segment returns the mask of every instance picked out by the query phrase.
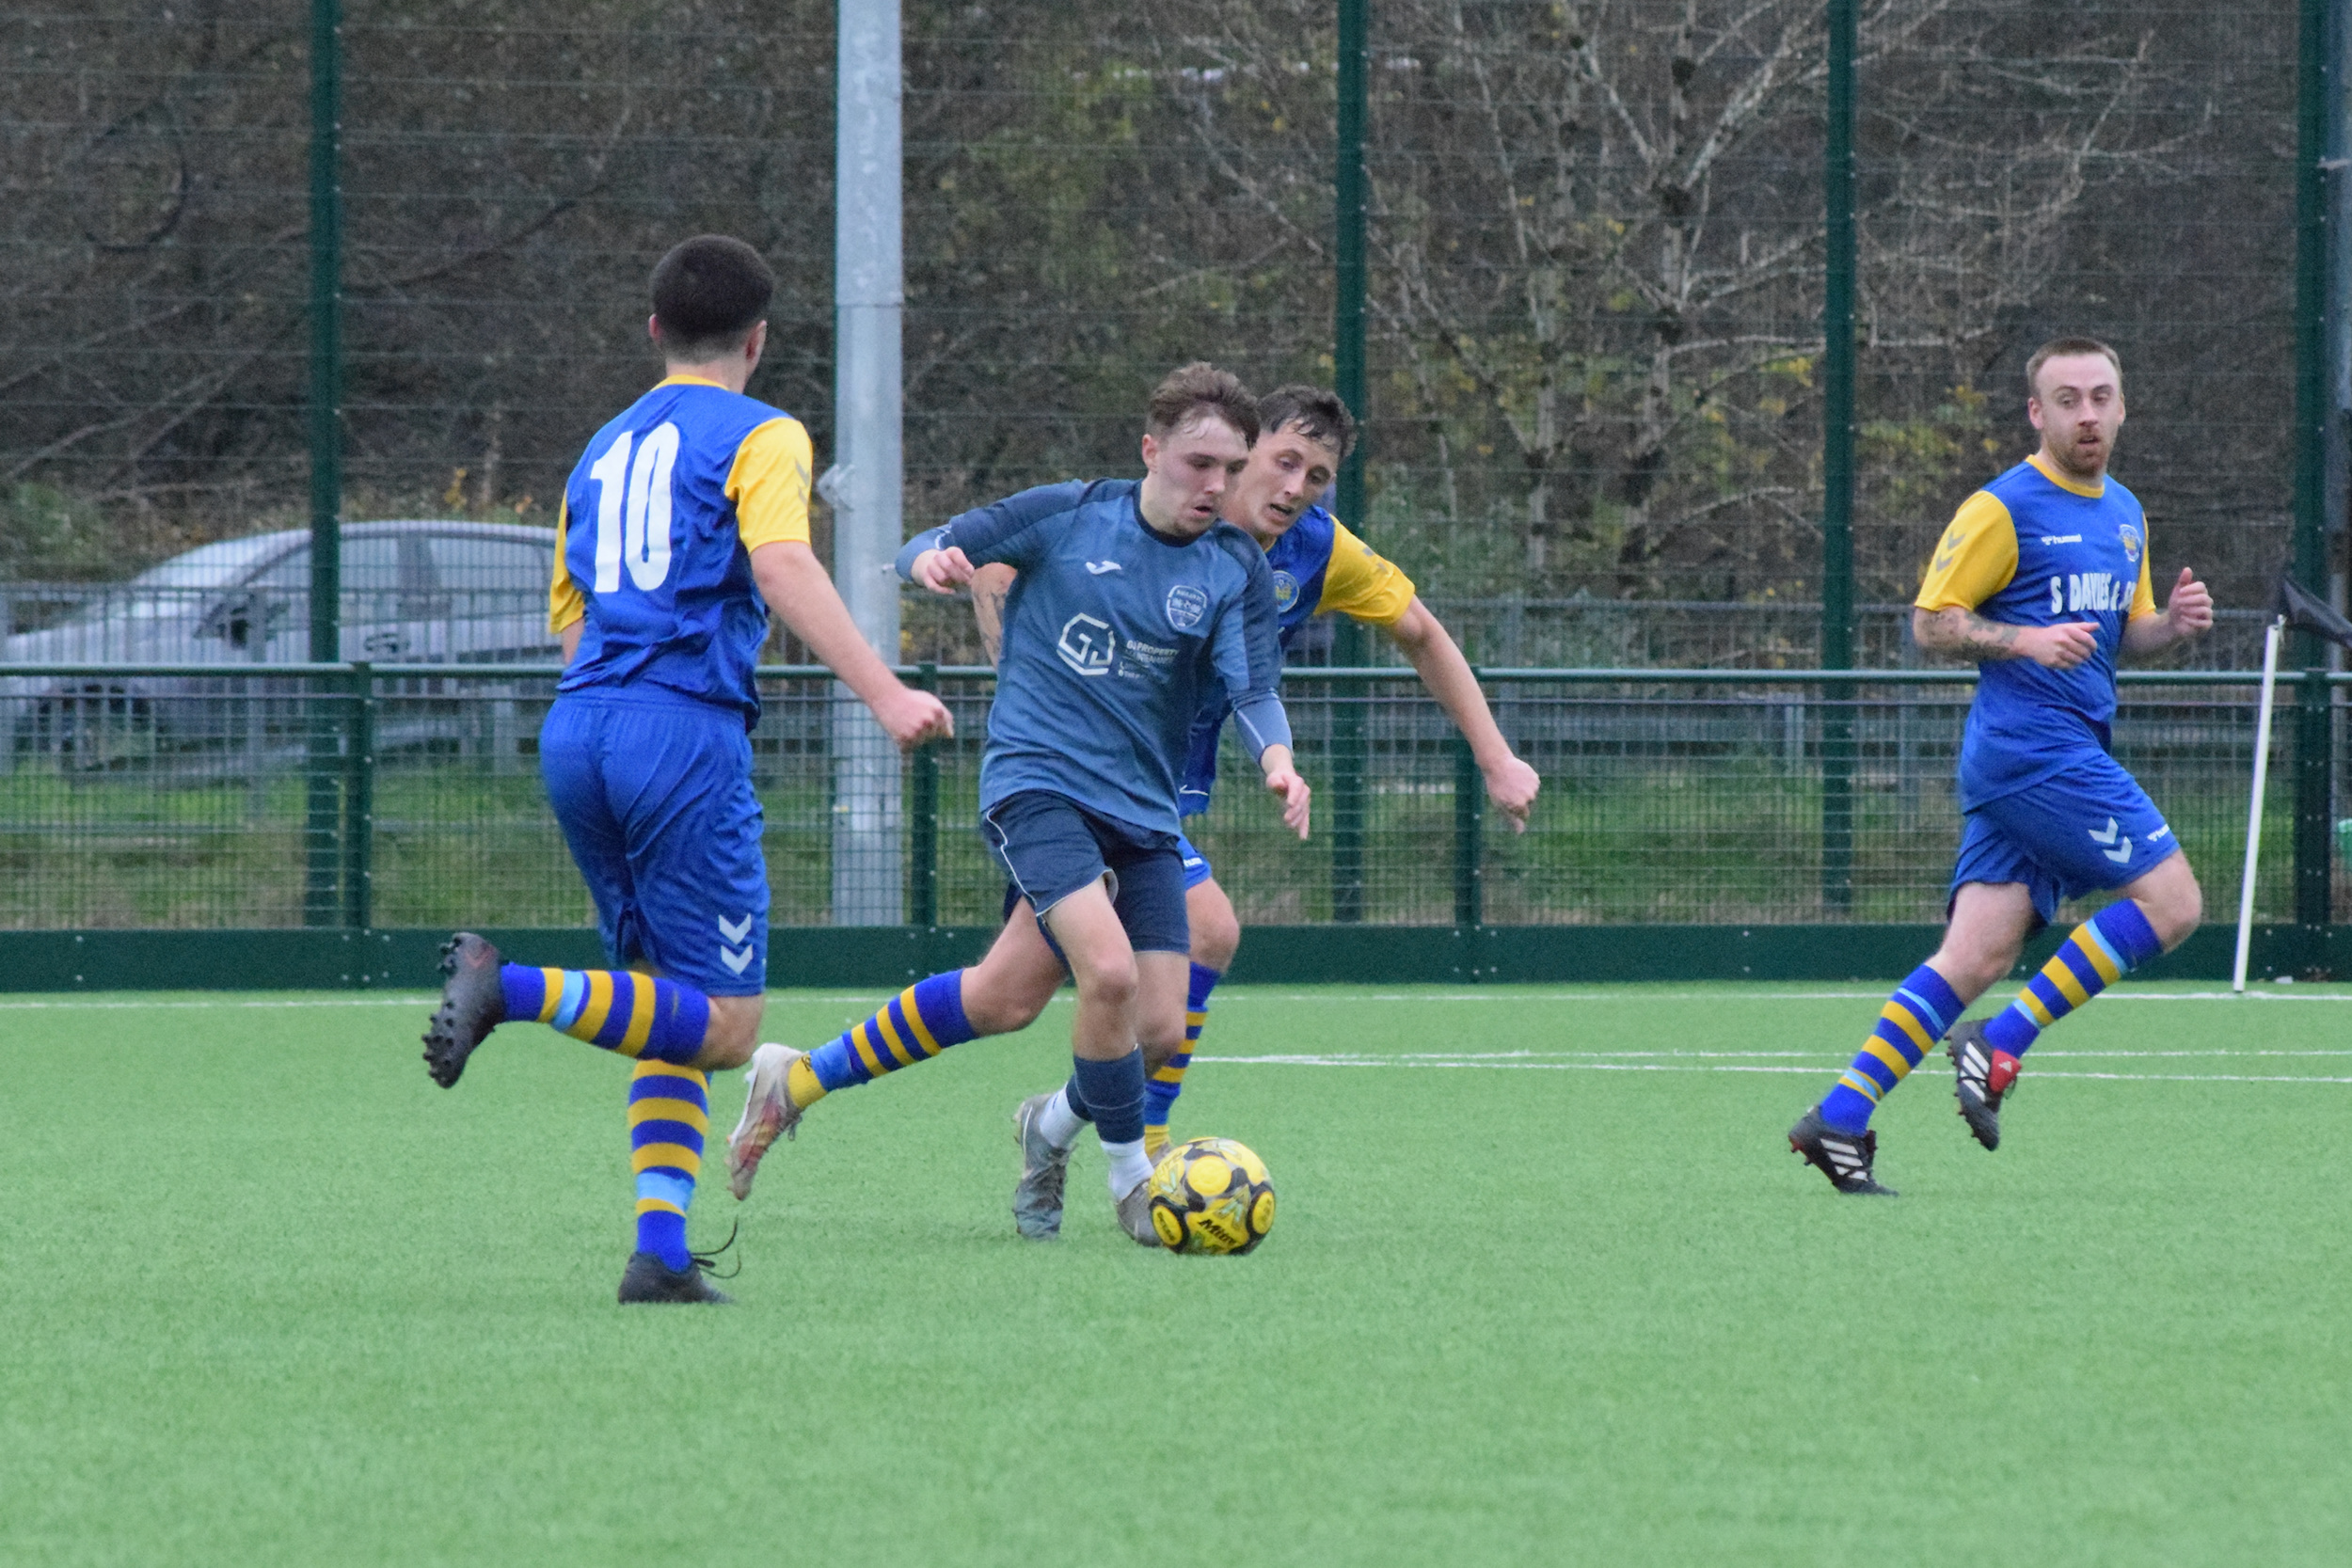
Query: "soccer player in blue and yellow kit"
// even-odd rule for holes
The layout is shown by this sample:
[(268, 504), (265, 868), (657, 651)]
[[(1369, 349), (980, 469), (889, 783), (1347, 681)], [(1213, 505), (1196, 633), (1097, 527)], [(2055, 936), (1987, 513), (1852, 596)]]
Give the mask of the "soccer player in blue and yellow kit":
[[(1144, 1050), (1169, 1055), (1182, 1041), (1188, 943), (1176, 793), (1191, 724), (1211, 689), (1220, 690), (1292, 829), (1306, 835), (1310, 791), (1291, 764), (1288, 724), (1275, 689), (1280, 670), (1272, 578), (1258, 545), (1218, 516), (1221, 499), (1258, 434), (1255, 404), (1230, 374), (1196, 364), (1171, 373), (1152, 394), (1142, 448), (1146, 479), (1068, 483), (1025, 492), (916, 536), (899, 554), (901, 574), (934, 592), (951, 592), (991, 562), (1013, 565), (1021, 578), (1007, 606), (1001, 673), (981, 768), (981, 813), (989, 843), (1037, 920), (1028, 940), (1066, 959), (1078, 990), (1071, 1078), (1062, 1088), (1025, 1101), (1016, 1118), (1025, 1166), (1013, 1202), (1018, 1228), (1032, 1238), (1058, 1233), (1068, 1150), (1090, 1119), (1108, 1159), (1110, 1188), (1121, 1227), (1137, 1241), (1156, 1244), (1148, 1217)], [(993, 1030), (964, 1006), (964, 970), (913, 986), (865, 1025), (810, 1054), (765, 1044), (755, 1056), (749, 1105), (729, 1148), (739, 1197), (768, 1148), (818, 1099)]]
[[(1925, 650), (1979, 663), (1979, 681), (1963, 736), (1958, 777), (1964, 824), (1943, 943), (1894, 993), (1863, 1048), (1825, 1098), (1789, 1131), (1789, 1145), (1844, 1194), (1890, 1194), (1875, 1180), (1872, 1110), (1941, 1037), (1954, 1065), (1960, 1113), (1985, 1149), (1998, 1146), (2000, 1105), (2038, 1034), (2121, 976), (2183, 942), (2201, 918), (2201, 891), (2168, 824), (2133, 778), (2108, 754), (2118, 654), (2153, 652), (2210, 628), (2213, 604), (2203, 584), (2183, 568), (2162, 613), (2154, 608), (2148, 528), (2138, 501), (2106, 471), (2125, 412), (2119, 356), (2093, 339), (2063, 338), (2042, 346), (2027, 363), (2028, 417), (2042, 435), (2041, 450), (1967, 499), (1944, 534), (1914, 606), (1914, 637)], [(1963, 1023), (1961, 1014), (2013, 967), (2027, 937), (2053, 919), (2060, 900), (2112, 889), (2120, 895), (2076, 929), (2008, 1009)]]
[[(1248, 465), (1228, 493), (1223, 514), (1266, 550), (1284, 647), (1315, 617), (1337, 613), (1387, 633), (1470, 745), (1489, 796), (1517, 832), (1523, 832), (1541, 781), (1534, 768), (1513, 752), (1492, 717), (1474, 673), (1443, 626), (1418, 597), (1411, 578), (1336, 519), (1320, 501), (1354, 443), (1356, 423), (1342, 399), (1327, 389), (1294, 384), (1270, 392), (1258, 403), (1261, 427)], [(1168, 1122), (1206, 1021), (1211, 993), (1233, 961), (1242, 936), (1234, 908), (1205, 857), (1187, 839), (1182, 840), (1191, 944), (1184, 1049), (1166, 1060), (1151, 1059), (1146, 1118), (1146, 1152), (1155, 1158), (1168, 1145)], [(1018, 1028), (1041, 1011), (1060, 981), (1058, 963), (1013, 931), (967, 974), (964, 1001)], [(1227, 705), (1214, 691), (1194, 724), (1179, 799), (1184, 816), (1194, 817), (1209, 808)], [(973, 600), (993, 655), (997, 608), (1014, 578), (1009, 569), (990, 566), (975, 577)]]
[(618, 1290), (622, 1303), (723, 1302), (686, 1243), (686, 1222), (707, 1130), (707, 1072), (742, 1066), (756, 1043), (765, 985), (769, 895), (747, 736), (760, 711), (754, 673), (771, 609), (858, 696), (902, 748), (952, 729), (937, 698), (904, 687), (862, 639), (808, 542), (811, 442), (799, 420), (743, 393), (763, 351), (773, 275), (742, 241), (704, 235), (677, 245), (654, 269), (649, 332), (665, 360), (665, 379), (594, 436), (568, 483), (560, 517), (549, 626), (562, 639), (566, 667), (539, 738), (543, 776), (565, 840), (593, 895), (612, 970), (574, 971), (510, 964), (482, 937), (461, 932), (443, 949), (444, 996), (425, 1037), (425, 1059), (437, 1083), (453, 1085), (478, 1044), (501, 1022), (538, 1022), (635, 1061), (628, 1110), (637, 1196), (637, 1243)]

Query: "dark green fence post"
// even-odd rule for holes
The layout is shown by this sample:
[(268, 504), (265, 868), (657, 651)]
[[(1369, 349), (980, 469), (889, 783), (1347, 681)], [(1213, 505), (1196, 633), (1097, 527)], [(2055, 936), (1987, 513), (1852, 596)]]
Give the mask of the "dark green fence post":
[(376, 758), (374, 753), (375, 712), (374, 676), (369, 665), (360, 662), (352, 667), (343, 788), (343, 925), (360, 931), (372, 927), (373, 802)]
[[(938, 925), (938, 860), (939, 768), (936, 741), (916, 748), (911, 760), (912, 778), (910, 820), (909, 898), (910, 924), (929, 929)], [(939, 688), (937, 663), (927, 661), (918, 666), (917, 688), (935, 693)]]
[(1483, 847), (1484, 779), (1467, 737), (1454, 736), (1454, 924), (1467, 938), (1484, 925), (1483, 884)]
[(1339, 0), (1334, 183), (1334, 388), (1360, 423), (1358, 448), (1343, 459), (1337, 483), (1337, 502), (1343, 521), (1352, 528), (1362, 529), (1363, 478), (1361, 423), (1366, 414), (1365, 333), (1367, 190), (1364, 150), (1366, 130), (1368, 28), (1367, 0)]
[(1331, 694), (1332, 781), (1329, 818), (1332, 846), (1332, 919), (1348, 925), (1363, 921), (1365, 909), (1364, 852), (1367, 819), (1365, 711), (1372, 687), (1368, 679), (1341, 677), (1327, 684)]
[[(2327, 394), (2327, 171), (2324, 166), (2329, 107), (2327, 0), (2302, 0), (2299, 9), (2298, 136), (2296, 173), (2296, 399), (2294, 576), (2302, 586), (2324, 598), (2329, 592), (2326, 515), (2328, 400)], [(2322, 642), (2313, 633), (2299, 631), (2295, 658), (2305, 670), (2298, 694), (2296, 736), (2296, 921), (2302, 929), (2304, 970), (2328, 970), (2327, 929), (2332, 916), (2332, 724)]]
[[(1823, 319), (1823, 515), (1820, 659), (1823, 669), (1851, 670), (1852, 582), (1851, 519), (1854, 495), (1855, 271), (1853, 135), (1857, 21), (1855, 0), (1830, 0), (1828, 8), (1828, 117), (1824, 167), (1826, 274)], [(1826, 912), (1842, 915), (1851, 905), (1853, 734), (1851, 687), (1832, 683), (1821, 690), (1821, 896)]]
[[(340, 397), (342, 383), (340, 331), (340, 0), (312, 0), (310, 46), (311, 129), (310, 149), (310, 363), (309, 434), (311, 499), (311, 532), (309, 657), (315, 664), (340, 661)], [(336, 682), (311, 681), (306, 789), (306, 874), (304, 915), (306, 925), (333, 926), (341, 913), (337, 900), (339, 786), (336, 751), (343, 738), (332, 709)]]
[(2294, 850), (2296, 924), (2302, 930), (2305, 970), (2326, 969), (2326, 931), (2332, 916), (2331, 816), (2332, 777), (2331, 696), (2326, 669), (2306, 669), (2297, 692), (2295, 767), (2296, 770)]

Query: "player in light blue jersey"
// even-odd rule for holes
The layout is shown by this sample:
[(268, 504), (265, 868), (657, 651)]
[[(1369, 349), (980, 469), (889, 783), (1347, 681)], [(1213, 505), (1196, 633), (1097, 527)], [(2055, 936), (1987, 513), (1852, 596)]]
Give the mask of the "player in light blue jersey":
[[(1470, 743), (1489, 796), (1516, 832), (1524, 832), (1541, 779), (1502, 736), (1470, 666), (1405, 573), (1347, 529), (1319, 502), (1355, 441), (1355, 421), (1343, 401), (1327, 389), (1290, 385), (1259, 400), (1260, 432), (1244, 472), (1228, 492), (1223, 515), (1266, 550), (1284, 647), (1317, 615), (1341, 614), (1386, 632)], [(1182, 842), (1191, 937), (1184, 1044), (1171, 1058), (1150, 1058), (1145, 1148), (1154, 1159), (1168, 1146), (1169, 1118), (1206, 1022), (1211, 995), (1239, 950), (1241, 928), (1233, 906), (1204, 856), (1186, 839)], [(1002, 1019), (1031, 1019), (1045, 1006), (1060, 981), (1059, 966), (1025, 942), (1001, 941), (973, 972), (965, 987), (966, 1003)], [(1209, 809), (1219, 746), (1230, 708), (1214, 690), (1194, 721), (1180, 792), (1180, 810), (1188, 819)], [(974, 606), (993, 658), (998, 644), (1001, 604), (1016, 578), (1009, 567), (988, 567), (975, 578)]]
[[(1176, 791), (1191, 724), (1214, 690), (1228, 704), (1291, 828), (1306, 836), (1310, 792), (1291, 764), (1288, 723), (1276, 692), (1279, 662), (1272, 578), (1258, 545), (1217, 515), (1257, 432), (1255, 404), (1230, 374), (1197, 364), (1174, 372), (1153, 392), (1142, 450), (1146, 479), (1043, 486), (958, 517), (912, 540), (898, 557), (902, 575), (936, 592), (950, 592), (992, 562), (1015, 566), (1021, 578), (1007, 606), (1003, 658), (981, 769), (980, 806), (989, 842), (1037, 919), (1009, 924), (1040, 961), (1065, 960), (1079, 990), (1069, 1083), (1024, 1102), (1015, 1119), (1025, 1163), (1013, 1207), (1021, 1233), (1037, 1239), (1058, 1234), (1068, 1152), (1089, 1119), (1104, 1148), (1119, 1223), (1136, 1242), (1157, 1244), (1148, 1216), (1143, 1143), (1144, 1052), (1170, 1055), (1183, 1039), (1188, 940)], [(858, 1027), (811, 1054), (766, 1044), (755, 1054), (750, 1103), (729, 1150), (739, 1198), (767, 1148), (820, 1098), (1000, 1028), (965, 992), (966, 970), (923, 980)]]
[[(2167, 822), (2109, 751), (2118, 655), (2151, 653), (2210, 628), (2213, 604), (2204, 585), (2184, 567), (2161, 613), (2154, 608), (2147, 522), (2137, 499), (2106, 471), (2124, 413), (2120, 359), (2096, 340), (2069, 338), (2044, 344), (2027, 363), (2028, 417), (2042, 435), (2041, 450), (1967, 499), (1944, 535), (1914, 606), (1914, 636), (1923, 649), (1979, 663), (1979, 681), (1963, 741), (1958, 780), (1965, 822), (1941, 947), (1897, 989), (1862, 1050), (1825, 1098), (1789, 1131), (1789, 1145), (1844, 1194), (1888, 1194), (1875, 1179), (1876, 1134), (1867, 1126), (1873, 1108), (1941, 1038), (1955, 1067), (1959, 1111), (1988, 1151), (1999, 1144), (1999, 1108), (2038, 1033), (2132, 970), (2182, 942), (2201, 919), (2201, 891)], [(2027, 938), (2054, 918), (2060, 901), (2107, 890), (2120, 895), (2074, 931), (2009, 1008), (1988, 1019), (1962, 1021), (1963, 1010), (2011, 970)]]
[(760, 713), (754, 672), (771, 610), (860, 697), (902, 748), (953, 729), (937, 698), (904, 687), (862, 639), (808, 542), (811, 443), (799, 420), (743, 393), (763, 351), (773, 277), (753, 248), (734, 239), (703, 235), (675, 246), (653, 272), (650, 334), (666, 362), (665, 379), (594, 436), (565, 490), (549, 606), (567, 665), (540, 736), (542, 769), (565, 840), (593, 895), (611, 970), (571, 971), (510, 964), (481, 936), (459, 932), (443, 950), (444, 996), (425, 1037), (427, 1067), (437, 1083), (453, 1086), (482, 1040), (501, 1022), (539, 1022), (636, 1061), (628, 1110), (638, 1238), (618, 1291), (622, 1303), (723, 1302), (686, 1243), (686, 1222), (707, 1128), (707, 1072), (741, 1066), (754, 1052), (764, 998), (769, 894), (747, 735)]

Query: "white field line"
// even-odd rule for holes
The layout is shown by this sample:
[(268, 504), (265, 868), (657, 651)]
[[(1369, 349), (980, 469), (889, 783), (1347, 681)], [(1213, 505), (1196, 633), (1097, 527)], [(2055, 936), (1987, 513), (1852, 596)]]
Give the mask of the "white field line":
[[(1816, 1061), (1806, 1066), (1766, 1065), (1756, 1058), (1788, 1056), (1789, 1053), (1655, 1053), (1631, 1052), (1617, 1053), (1596, 1053), (1577, 1059), (1545, 1058), (1531, 1053), (1391, 1055), (1313, 1054), (1307, 1053), (1195, 1057), (1196, 1061), (1239, 1065), (1352, 1069), (1405, 1068), (1454, 1069), (1781, 1074), (1817, 1075), (1833, 1068)], [(2294, 1075), (2126, 1073), (2058, 1069), (2034, 1072), (2036, 1079), (2079, 1079), (2106, 1081), (2332, 1084), (2352, 1084), (2352, 1076)], [(2240, 1053), (2282, 1056), (2342, 1055), (2334, 1052)], [(1679, 1054), (1684, 1060), (1633, 1060), (1629, 1058), (1658, 1054)], [(1740, 1061), (1689, 1061), (1703, 1056), (1745, 1058)], [(2110, 1056), (2129, 1056), (2134, 1053), (2099, 1053)], [(2151, 1056), (2186, 1053), (2147, 1053)]]
[[(1324, 1004), (1475, 1003), (1532, 1004), (1535, 1003), (1613, 1004), (1680, 1002), (1884, 1001), (1887, 990), (1821, 991), (1697, 991), (1686, 992), (1607, 991), (1502, 992), (1343, 995), (1218, 993), (1212, 1002), (1218, 1006), (1258, 1001)], [(2106, 999), (2138, 1002), (2245, 1001), (2352, 1004), (2352, 990), (2338, 994), (2312, 994), (2269, 990), (2250, 990), (2242, 996), (2227, 991), (2171, 992), (2110, 990), (2103, 993)]]
[(0, 1002), (0, 1010), (140, 1010), (248, 1008), (270, 1009), (387, 1006), (433, 1007), (440, 1001), (438, 995), (407, 997), (318, 998), (266, 1000), (205, 999), (140, 1001), (59, 1000)]

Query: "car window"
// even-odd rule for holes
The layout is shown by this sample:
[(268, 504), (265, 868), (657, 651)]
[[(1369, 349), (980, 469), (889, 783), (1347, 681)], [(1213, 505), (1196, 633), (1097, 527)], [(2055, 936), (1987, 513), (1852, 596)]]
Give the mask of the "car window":
[(473, 535), (439, 534), (431, 536), (428, 543), (441, 588), (458, 593), (510, 592), (544, 595), (548, 590), (552, 570), (553, 535), (550, 531), (545, 542)]
[[(416, 580), (420, 573), (429, 570), (424, 556), (412, 550), (408, 572), (404, 579), (401, 536), (374, 536), (343, 540), (342, 548), (342, 586), (344, 593), (388, 593), (405, 590), (413, 592), (428, 590), (431, 582)], [(249, 580), (252, 586), (278, 591), (308, 591), (310, 579), (310, 552), (307, 543), (276, 561)]]

